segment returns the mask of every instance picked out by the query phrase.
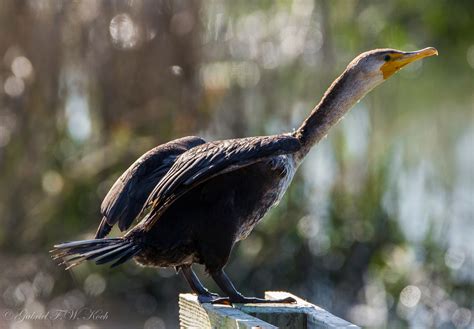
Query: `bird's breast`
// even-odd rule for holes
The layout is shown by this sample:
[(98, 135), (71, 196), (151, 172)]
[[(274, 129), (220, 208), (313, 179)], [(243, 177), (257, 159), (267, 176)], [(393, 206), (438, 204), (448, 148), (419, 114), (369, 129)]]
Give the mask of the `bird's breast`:
[(277, 185), (275, 190), (276, 194), (275, 202), (271, 205), (275, 206), (279, 203), (287, 189), (293, 178), (296, 171), (296, 164), (293, 156), (286, 155), (282, 155), (272, 159), (272, 165), (279, 174), (280, 178), (277, 182)]
[(265, 162), (258, 164), (247, 169), (252, 172), (247, 176), (251, 178), (246, 185), (245, 190), (238, 193), (236, 203), (241, 203), (241, 208), (247, 213), (242, 213), (240, 217), (240, 228), (237, 236), (237, 240), (245, 239), (250, 233), (254, 227), (262, 218), (267, 212), (271, 208), (277, 205), (283, 197), (296, 172), (296, 165), (292, 156), (285, 155), (281, 155), (272, 158)]

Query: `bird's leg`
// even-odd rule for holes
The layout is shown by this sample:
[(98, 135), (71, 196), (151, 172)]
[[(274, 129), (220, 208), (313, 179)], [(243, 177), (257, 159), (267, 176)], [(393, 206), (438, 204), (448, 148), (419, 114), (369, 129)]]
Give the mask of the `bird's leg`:
[(183, 274), (183, 275), (194, 293), (198, 294), (198, 299), (200, 303), (226, 304), (226, 305), (230, 304), (229, 299), (225, 297), (221, 297), (217, 294), (209, 292), (202, 284), (197, 276), (189, 265), (181, 266), (179, 268)]
[(276, 299), (272, 300), (253, 297), (246, 297), (236, 290), (236, 289), (225, 272), (222, 269), (212, 273), (211, 274), (212, 277), (217, 284), (229, 297), (230, 303), (296, 303), (295, 299), (290, 297), (282, 299)]

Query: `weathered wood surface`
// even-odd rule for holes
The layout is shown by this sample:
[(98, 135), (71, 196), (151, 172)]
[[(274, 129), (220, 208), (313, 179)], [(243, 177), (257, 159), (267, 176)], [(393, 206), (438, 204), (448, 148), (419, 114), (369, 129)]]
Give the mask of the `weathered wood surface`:
[(179, 303), (180, 328), (274, 328), (322, 328), (329, 329), (338, 328), (357, 329), (359, 327), (333, 315), (325, 310), (298, 297), (286, 292), (276, 292), (270, 291), (265, 293), (265, 298), (271, 299), (291, 297), (297, 300), (297, 304), (236, 304), (234, 307), (222, 305), (202, 304), (199, 303), (196, 296), (192, 294), (180, 294)]
[(254, 328), (275, 329), (276, 327), (257, 318), (251, 316), (237, 309), (230, 306), (206, 304), (200, 304), (197, 299), (197, 296), (193, 294), (180, 294), (179, 299), (179, 316), (180, 328), (241, 328), (250, 329)]

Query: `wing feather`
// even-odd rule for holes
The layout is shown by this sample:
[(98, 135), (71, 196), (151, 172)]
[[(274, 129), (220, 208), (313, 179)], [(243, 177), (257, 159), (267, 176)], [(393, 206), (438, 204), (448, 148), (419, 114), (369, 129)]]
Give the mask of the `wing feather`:
[(153, 189), (173, 165), (176, 159), (183, 153), (194, 147), (206, 143), (203, 139), (193, 136), (188, 136), (161, 145), (154, 148), (143, 155), (124, 172), (116, 181), (104, 199), (101, 206), (101, 212), (103, 217), (96, 234), (96, 238), (103, 238), (109, 233), (114, 224), (118, 224), (121, 231), (127, 230), (140, 213), (150, 193)]
[[(145, 204), (151, 208), (150, 212), (146, 215), (140, 223), (146, 230), (150, 229), (163, 212), (177, 199), (192, 188), (218, 175), (223, 174), (278, 155), (294, 153), (301, 147), (298, 139), (289, 135), (269, 136), (245, 138), (210, 142), (198, 146), (187, 151), (178, 157), (173, 165), (151, 192)], [(146, 210), (144, 206), (142, 213)]]

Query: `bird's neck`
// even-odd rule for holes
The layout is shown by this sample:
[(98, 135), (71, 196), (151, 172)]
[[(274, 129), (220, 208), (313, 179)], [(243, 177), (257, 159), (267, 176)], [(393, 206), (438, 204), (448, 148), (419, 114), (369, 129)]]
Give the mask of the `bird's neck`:
[(318, 143), (322, 138), (326, 136), (330, 128), (338, 122), (347, 112), (355, 104), (372, 88), (366, 85), (360, 80), (353, 76), (356, 75), (347, 69), (342, 75), (337, 78), (326, 92), (319, 104), (315, 107), (307, 118), (293, 135), (301, 141), (302, 147), (299, 152), (295, 155), (296, 161), (300, 163), (312, 147)]

